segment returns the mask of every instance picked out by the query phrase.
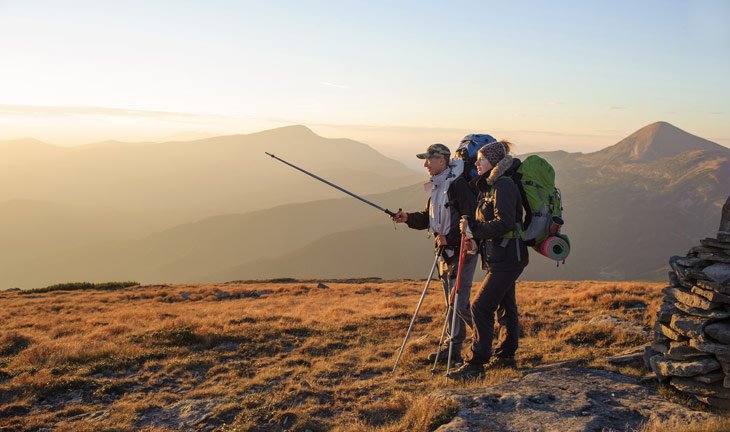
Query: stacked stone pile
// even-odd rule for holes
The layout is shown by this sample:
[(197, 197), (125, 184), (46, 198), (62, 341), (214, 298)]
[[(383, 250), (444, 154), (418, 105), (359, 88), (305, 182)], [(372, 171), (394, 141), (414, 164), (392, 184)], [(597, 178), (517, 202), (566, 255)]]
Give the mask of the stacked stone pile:
[(654, 342), (645, 352), (645, 359), (660, 381), (665, 382), (702, 402), (719, 408), (730, 409), (730, 196), (723, 208), (720, 228), (717, 237), (701, 240), (701, 245), (692, 247), (685, 257), (674, 256), (669, 260), (672, 270), (669, 274), (670, 285), (662, 290), (665, 295), (654, 328)]

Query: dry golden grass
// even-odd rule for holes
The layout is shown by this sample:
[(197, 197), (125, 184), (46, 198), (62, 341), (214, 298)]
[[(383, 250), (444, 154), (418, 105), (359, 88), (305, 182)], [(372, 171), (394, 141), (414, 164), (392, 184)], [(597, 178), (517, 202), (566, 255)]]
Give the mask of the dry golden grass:
[(643, 427), (639, 428), (636, 432), (725, 432), (730, 431), (730, 418), (720, 418), (716, 419), (712, 419), (701, 423), (682, 421), (673, 420), (665, 421), (656, 420), (647, 422)]
[[(425, 301), (397, 374), (389, 372), (423, 286), (420, 280), (353, 284), (332, 283), (328, 289), (317, 288), (315, 283), (261, 283), (210, 285), (143, 286), (114, 290), (55, 291), (21, 295), (16, 292), (0, 292), (0, 429), (34, 430), (43, 427), (77, 431), (146, 429), (151, 430), (218, 428), (225, 431), (268, 430), (334, 430), (429, 431), (453, 416), (455, 407), (430, 395), (432, 390), (444, 387), (443, 367), (435, 378), (422, 360), (435, 347), (443, 320), (443, 297), (434, 286)], [(523, 337), (518, 355), (519, 369), (491, 371), (483, 382), (449, 383), (448, 387), (475, 387), (519, 377), (524, 369), (547, 362), (579, 358), (594, 362), (646, 341), (661, 296), (659, 283), (577, 282), (519, 282), (518, 299)], [(647, 331), (642, 335), (599, 324), (587, 324), (590, 317), (609, 315), (639, 324)], [(232, 295), (222, 300), (220, 290)], [(254, 292), (271, 292), (258, 298)]]

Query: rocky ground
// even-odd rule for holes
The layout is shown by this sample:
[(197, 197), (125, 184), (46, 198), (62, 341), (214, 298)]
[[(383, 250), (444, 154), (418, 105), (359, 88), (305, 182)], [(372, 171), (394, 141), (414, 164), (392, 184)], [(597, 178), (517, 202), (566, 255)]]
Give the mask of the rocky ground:
[(553, 367), (537, 368), (526, 372), (522, 378), (509, 380), (496, 385), (469, 389), (444, 391), (443, 396), (457, 402), (460, 409), (452, 420), (439, 428), (438, 432), (456, 432), (486, 430), (497, 432), (508, 431), (541, 432), (554, 431), (564, 432), (637, 430), (645, 425), (673, 420), (686, 426), (693, 424), (705, 424), (718, 419), (717, 415), (685, 406), (659, 394), (655, 384), (610, 371), (580, 366), (574, 362), (566, 362)]

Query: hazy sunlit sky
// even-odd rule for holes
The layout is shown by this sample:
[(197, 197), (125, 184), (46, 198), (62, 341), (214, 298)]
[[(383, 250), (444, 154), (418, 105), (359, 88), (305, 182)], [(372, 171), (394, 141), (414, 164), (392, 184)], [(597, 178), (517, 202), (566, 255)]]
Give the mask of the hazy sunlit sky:
[(588, 151), (609, 145), (647, 124), (661, 119), (715, 142), (730, 146), (730, 1), (461, 1), (457, 2), (337, 1), (0, 1), (0, 139), (33, 137), (55, 144), (70, 145), (110, 139), (136, 141), (251, 132), (291, 124), (305, 124), (323, 136), (355, 138), (398, 158), (435, 141), (455, 144), (466, 132), (489, 132), (524, 145), (523, 150), (555, 148)]

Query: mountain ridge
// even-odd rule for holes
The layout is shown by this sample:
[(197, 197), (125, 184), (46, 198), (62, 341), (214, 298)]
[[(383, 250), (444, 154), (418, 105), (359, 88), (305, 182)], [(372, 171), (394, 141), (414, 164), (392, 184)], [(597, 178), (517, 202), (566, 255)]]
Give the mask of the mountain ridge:
[(665, 121), (658, 121), (641, 128), (615, 144), (595, 152), (585, 154), (586, 159), (604, 164), (619, 162), (649, 162), (668, 157), (672, 157), (685, 152), (698, 150), (705, 151), (730, 151), (728, 148), (713, 142), (689, 133)]
[[(368, 267), (367, 275), (376, 276), (373, 266), (357, 266), (364, 260), (376, 261), (385, 275), (396, 277), (399, 264), (406, 275), (415, 277), (422, 272), (421, 263), (432, 259), (431, 248), (424, 232), (411, 231), (401, 226), (395, 233), (385, 215), (333, 190), (330, 198), (297, 202), (302, 190), (331, 189), (278, 163), (261, 156), (268, 170), (263, 178), (276, 178), (271, 174), (286, 176), (285, 181), (268, 190), (282, 198), (277, 205), (242, 212), (230, 209), (126, 241), (83, 248), (53, 257), (43, 257), (44, 268), (57, 278), (102, 280), (123, 277), (145, 281), (172, 282), (200, 281), (213, 276), (227, 279), (258, 279), (256, 264), (272, 269), (281, 268), (281, 275), (268, 270), (269, 276), (291, 276), (292, 259), (305, 260), (309, 264), (298, 267), (309, 275), (328, 275), (334, 258), (338, 259), (336, 275), (362, 276), (363, 267)], [(583, 153), (558, 151), (541, 153), (556, 169), (556, 183), (563, 193), (565, 230), (572, 240), (573, 251), (566, 266), (555, 268), (555, 263), (534, 254), (523, 278), (541, 280), (662, 278), (667, 257), (681, 252), (712, 232), (719, 209), (730, 191), (730, 149), (705, 149), (684, 145), (681, 153), (647, 161), (632, 161), (618, 158), (603, 166)], [(427, 197), (419, 183), (412, 182), (397, 189), (395, 183), (386, 181), (391, 190), (377, 194), (362, 193), (383, 207), (422, 211)], [(37, 262), (30, 261), (22, 265), (9, 265), (17, 280), (36, 274)], [(341, 244), (345, 255), (354, 259), (341, 261), (341, 256), (323, 253)], [(342, 163), (346, 177), (342, 185), (347, 187), (356, 170)], [(661, 145), (662, 135), (645, 134), (652, 144)], [(331, 168), (331, 163), (312, 170), (320, 174)], [(203, 207), (209, 206), (202, 198), (193, 198), (192, 202)], [(306, 136), (297, 148), (308, 152)], [(393, 251), (408, 251), (409, 259), (405, 260)], [(36, 286), (51, 281), (36, 279)], [(234, 275), (236, 268), (245, 274)], [(395, 266), (385, 265), (388, 259)], [(425, 173), (414, 177), (425, 178)]]
[[(24, 198), (41, 201), (57, 201), (83, 205), (99, 205), (131, 210), (172, 211), (188, 214), (191, 220), (224, 213), (237, 213), (270, 207), (293, 201), (309, 201), (339, 196), (339, 192), (323, 185), (314, 187), (301, 174), (266, 156), (263, 151), (272, 152), (293, 163), (316, 173), (327, 173), (329, 180), (362, 194), (383, 192), (414, 183), (424, 176), (400, 162), (382, 155), (368, 145), (353, 140), (324, 138), (303, 126), (291, 126), (253, 134), (216, 137), (193, 141), (140, 144), (105, 144), (66, 148), (49, 146), (42, 151), (11, 151), (1, 162), (8, 167), (0, 172), (0, 201), (17, 198)], [(343, 161), (333, 165), (332, 160)]]

